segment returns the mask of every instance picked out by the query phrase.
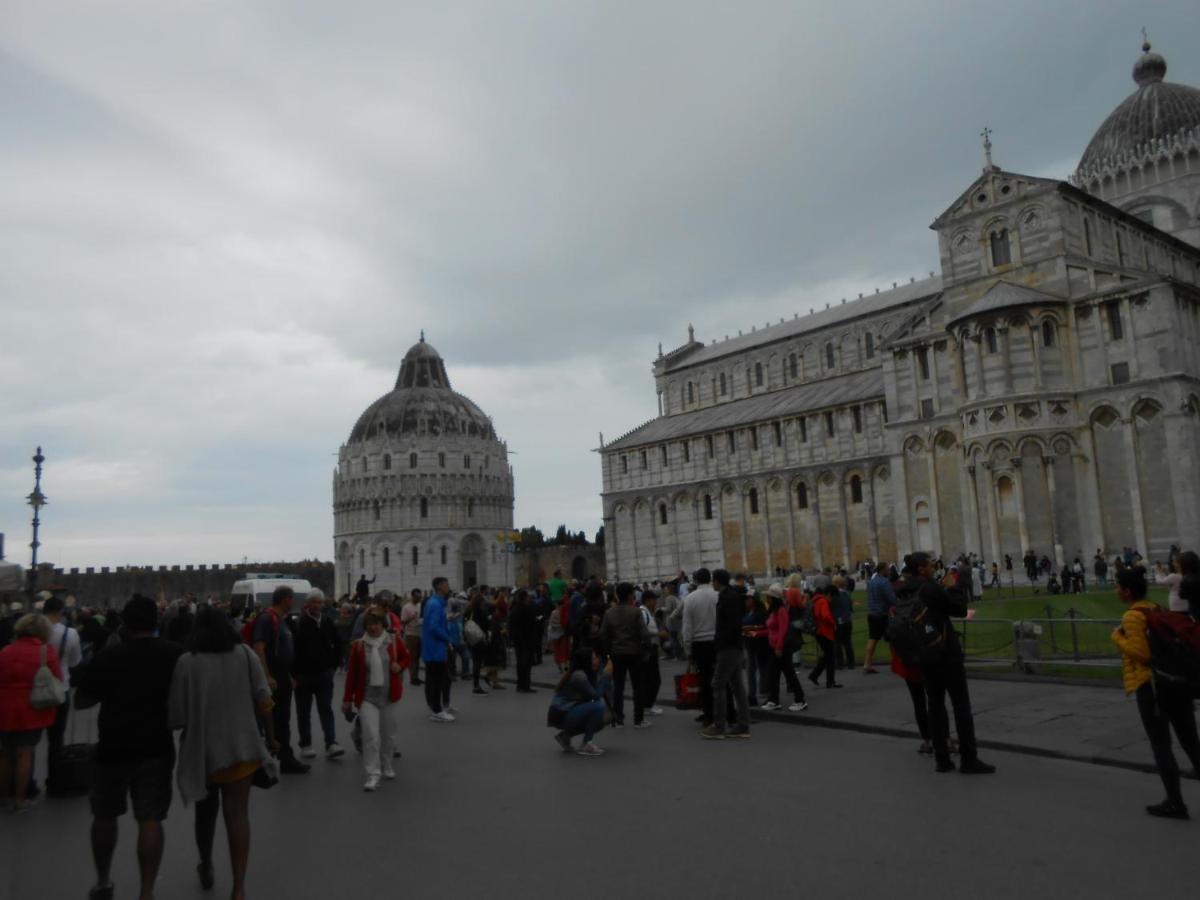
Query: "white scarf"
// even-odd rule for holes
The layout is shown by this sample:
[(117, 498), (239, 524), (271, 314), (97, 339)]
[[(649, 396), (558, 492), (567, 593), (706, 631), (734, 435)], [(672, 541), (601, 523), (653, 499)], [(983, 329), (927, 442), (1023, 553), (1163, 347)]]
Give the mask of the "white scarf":
[(388, 658), (386, 649), (390, 639), (386, 631), (377, 638), (373, 638), (368, 634), (364, 634), (363, 639), (367, 659), (368, 677), (368, 687), (380, 687), (386, 684), (385, 660)]

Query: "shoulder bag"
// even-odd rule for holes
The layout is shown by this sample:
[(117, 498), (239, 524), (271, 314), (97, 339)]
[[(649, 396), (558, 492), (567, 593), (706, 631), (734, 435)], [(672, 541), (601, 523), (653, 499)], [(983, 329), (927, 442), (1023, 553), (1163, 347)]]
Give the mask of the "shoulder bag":
[(40, 665), (33, 679), (29, 700), (31, 707), (41, 710), (58, 707), (66, 702), (66, 686), (62, 681), (55, 677), (48, 664), (46, 646), (43, 642), (40, 652)]

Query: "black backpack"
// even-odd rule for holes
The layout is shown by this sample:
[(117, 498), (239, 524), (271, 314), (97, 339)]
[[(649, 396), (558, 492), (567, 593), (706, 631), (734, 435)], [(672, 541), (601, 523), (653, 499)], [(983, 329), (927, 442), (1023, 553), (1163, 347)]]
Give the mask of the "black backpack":
[(886, 638), (892, 649), (906, 665), (917, 667), (924, 665), (935, 665), (945, 657), (947, 624), (937, 624), (929, 621), (929, 610), (917, 591), (913, 591), (900, 596), (894, 614), (889, 620), (886, 633)]

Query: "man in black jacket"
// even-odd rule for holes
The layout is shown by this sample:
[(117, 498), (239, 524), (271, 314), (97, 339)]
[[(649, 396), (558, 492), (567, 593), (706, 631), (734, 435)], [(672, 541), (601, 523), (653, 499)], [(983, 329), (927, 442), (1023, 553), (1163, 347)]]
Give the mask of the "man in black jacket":
[[(718, 592), (714, 641), (716, 660), (712, 684), (714, 712), (714, 722), (699, 733), (706, 739), (745, 738), (750, 737), (747, 688), (744, 676), (744, 657), (742, 623), (745, 615), (746, 595), (745, 588), (730, 586), (731, 575), (725, 570), (719, 569), (713, 572), (714, 587)], [(727, 689), (732, 689), (738, 719), (736, 724), (727, 729), (728, 705)]]
[(333, 676), (341, 657), (340, 639), (332, 621), (323, 615), (324, 593), (318, 588), (313, 588), (308, 594), (296, 628), (295, 655), (292, 667), (292, 674), (296, 684), (295, 693), (300, 749), (300, 755), (305, 758), (316, 757), (316, 751), (312, 748), (311, 715), (312, 702), (315, 698), (323, 734), (327, 759), (334, 759), (343, 755), (344, 751), (336, 742), (335, 720), (332, 705)]
[(933, 579), (933, 562), (927, 553), (914, 553), (910, 559), (919, 598), (927, 609), (926, 626), (942, 631), (944, 642), (940, 658), (936, 663), (924, 662), (921, 671), (928, 699), (930, 726), (937, 772), (950, 772), (955, 768), (950, 756), (948, 731), (949, 723), (944, 701), (948, 694), (953, 708), (961, 756), (959, 771), (965, 774), (992, 774), (996, 768), (979, 760), (964, 664), (964, 654), (957, 634), (950, 621), (951, 617), (965, 618), (967, 611), (966, 595), (958, 589), (948, 591)]

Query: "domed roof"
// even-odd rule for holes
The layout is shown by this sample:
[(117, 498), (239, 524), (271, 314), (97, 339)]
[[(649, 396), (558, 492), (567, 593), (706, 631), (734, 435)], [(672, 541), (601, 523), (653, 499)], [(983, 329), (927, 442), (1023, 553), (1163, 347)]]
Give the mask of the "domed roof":
[(1076, 176), (1085, 176), (1105, 166), (1122, 164), (1126, 159), (1142, 153), (1156, 145), (1200, 126), (1200, 91), (1193, 87), (1165, 82), (1166, 62), (1161, 55), (1152, 52), (1148, 41), (1143, 44), (1143, 54), (1134, 65), (1132, 75), (1139, 88), (1118, 106), (1098, 129), (1081, 158)]
[(451, 389), (443, 360), (436, 350), (426, 342), (422, 331), (420, 341), (412, 346), (404, 357), (394, 389), (370, 405), (359, 418), (350, 435), (349, 442), (355, 443), (386, 434), (396, 436), (419, 435), (433, 437), (448, 435), (476, 437), (495, 440), (496, 436), (490, 420), (475, 403)]

